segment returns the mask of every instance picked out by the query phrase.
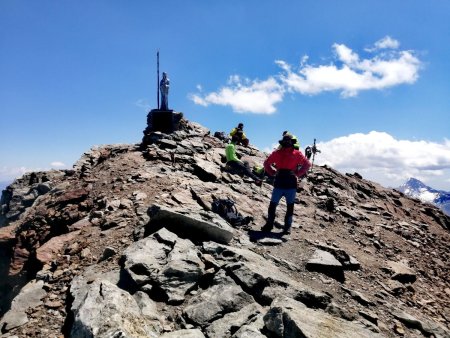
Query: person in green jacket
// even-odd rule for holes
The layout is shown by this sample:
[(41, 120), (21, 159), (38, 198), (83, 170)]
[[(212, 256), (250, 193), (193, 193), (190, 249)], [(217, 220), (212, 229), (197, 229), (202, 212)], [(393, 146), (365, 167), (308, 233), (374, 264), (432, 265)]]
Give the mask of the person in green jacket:
[(242, 135), (241, 136), (242, 131), (237, 131), (232, 137), (231, 142), (225, 147), (225, 152), (227, 163), (226, 162), (227, 167), (239, 174), (247, 176), (255, 180), (255, 184), (260, 185), (262, 184), (262, 180), (258, 176), (254, 175), (248, 165), (239, 159), (236, 154), (236, 143), (241, 139)]

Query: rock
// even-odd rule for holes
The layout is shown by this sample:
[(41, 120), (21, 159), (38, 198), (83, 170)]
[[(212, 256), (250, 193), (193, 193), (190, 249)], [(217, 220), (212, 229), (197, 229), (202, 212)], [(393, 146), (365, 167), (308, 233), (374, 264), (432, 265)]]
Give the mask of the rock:
[(299, 282), (295, 281), (285, 274), (271, 262), (265, 259), (261, 256), (248, 250), (236, 248), (215, 243), (211, 242), (203, 244), (204, 251), (214, 257), (216, 261), (224, 267), (233, 279), (261, 303), (269, 305), (279, 293), (287, 294), (294, 298), (303, 302), (309, 307), (325, 308), (330, 301), (331, 296), (313, 290)]
[(223, 338), (230, 337), (244, 325), (252, 323), (257, 316), (261, 314), (262, 307), (255, 303), (247, 305), (238, 311), (229, 313), (219, 319), (215, 321), (206, 329), (206, 333), (208, 337)]
[(198, 157), (194, 157), (195, 161), (194, 168), (194, 174), (199, 177), (202, 181), (209, 182), (214, 182), (221, 178), (221, 172), (219, 167)]
[(15, 235), (16, 225), (8, 225), (10, 226), (0, 227), (0, 245), (5, 247), (11, 245), (15, 242)]
[(185, 330), (180, 330), (167, 333), (164, 334), (159, 337), (161, 338), (205, 338), (205, 337), (201, 331), (202, 330), (196, 329), (183, 329)]
[(348, 338), (361, 338), (384, 337), (380, 334), (376, 333), (370, 331), (356, 323), (346, 321), (332, 316), (322, 311), (310, 309), (303, 304), (287, 297), (282, 297), (275, 299), (266, 315), (264, 316), (264, 320), (266, 328), (277, 337), (304, 337), (308, 338), (319, 337)]
[(26, 284), (12, 302), (10, 310), (6, 313), (0, 321), (0, 329), (4, 332), (10, 331), (12, 329), (23, 325), (28, 322), (27, 311), (36, 307), (43, 304), (42, 300), (47, 294), (45, 290), (43, 289), (44, 283), (43, 281), (35, 281), (33, 280)]
[(162, 328), (159, 321), (152, 321), (143, 315), (138, 305), (132, 296), (124, 290), (120, 289), (109, 281), (98, 279), (83, 287), (71, 289), (71, 293), (74, 299), (71, 309), (74, 316), (74, 322), (70, 332), (70, 338), (99, 337), (135, 337), (139, 336), (152, 337), (159, 337)]
[(79, 231), (75, 231), (66, 234), (54, 237), (49, 240), (36, 250), (36, 259), (43, 264), (49, 263), (55, 259), (57, 254), (61, 253), (62, 250), (65, 245), (75, 240), (80, 233)]
[(428, 336), (433, 335), (436, 337), (450, 337), (450, 332), (438, 324), (428, 321), (420, 320), (413, 316), (409, 314), (399, 310), (392, 311), (392, 315), (408, 327), (411, 328), (420, 330), (423, 334)]
[(378, 325), (378, 316), (374, 313), (366, 310), (364, 311), (360, 310), (362, 311), (359, 311), (359, 314), (364, 318), (370, 322), (376, 325)]
[(70, 232), (71, 231), (81, 230), (82, 228), (92, 226), (92, 224), (88, 217), (86, 217), (68, 226)]
[(306, 268), (310, 271), (314, 271), (323, 273), (330, 277), (331, 277), (339, 281), (344, 281), (345, 277), (344, 276), (343, 267), (341, 263), (330, 253), (326, 251), (321, 250), (317, 249), (314, 253), (312, 257), (308, 261), (306, 264)]
[(183, 311), (184, 314), (190, 321), (203, 326), (208, 324), (228, 313), (237, 312), (247, 305), (255, 302), (252, 296), (243, 291), (241, 287), (235, 284), (233, 280), (225, 275), (222, 271), (215, 279), (214, 285), (203, 292), (191, 298), (188, 304)]
[(224, 220), (212, 212), (205, 212), (194, 214), (185, 214), (157, 205), (153, 205), (148, 212), (151, 218), (150, 228), (154, 227), (163, 226), (175, 233), (179, 233), (183, 237), (194, 238), (197, 240), (212, 240), (221, 243), (229, 243), (233, 237), (234, 233), (233, 228)]
[(392, 273), (391, 279), (396, 280), (397, 280), (402, 283), (414, 283), (416, 280), (416, 275), (415, 271), (402, 262), (388, 261), (387, 264), (387, 270), (391, 271)]
[(197, 284), (199, 278), (203, 275), (204, 265), (200, 259), (197, 250), (191, 241), (179, 238), (174, 234), (163, 228), (151, 236), (138, 241), (129, 246), (125, 251), (122, 258), (124, 271), (131, 279), (139, 289), (146, 284), (150, 284), (159, 288), (164, 292), (168, 299), (168, 303), (179, 303), (183, 301), (186, 293)]
[(117, 254), (117, 250), (115, 248), (111, 247), (106, 247), (103, 252), (99, 260), (99, 262), (106, 260), (111, 257)]
[(366, 296), (361, 293), (357, 291), (346, 288), (342, 286), (342, 289), (348, 293), (357, 301), (361, 304), (365, 306), (374, 306), (375, 304), (373, 301), (369, 300)]

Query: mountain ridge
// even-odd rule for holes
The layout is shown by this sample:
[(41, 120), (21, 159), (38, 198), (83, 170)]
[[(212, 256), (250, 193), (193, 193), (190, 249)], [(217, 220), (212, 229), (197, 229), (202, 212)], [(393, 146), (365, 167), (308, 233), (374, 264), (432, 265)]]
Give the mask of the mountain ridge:
[[(292, 334), (320, 337), (324, 328), (332, 326), (335, 337), (395, 337), (399, 334), (447, 336), (449, 323), (449, 268), (444, 262), (450, 259), (448, 247), (450, 219), (438, 209), (364, 179), (357, 173), (343, 175), (331, 168), (315, 166), (298, 195), (295, 205), (294, 228), (289, 239), (276, 230), (271, 234), (261, 233), (273, 186), (266, 182), (260, 188), (250, 179), (226, 172), (223, 163), (225, 144), (201, 125), (183, 119), (173, 134), (147, 130), (143, 144), (107, 145), (94, 148), (82, 155), (71, 170), (58, 170), (26, 174), (9, 186), (2, 195), (0, 222), (0, 271), (5, 278), (0, 282), (1, 310), (0, 328), (5, 335), (82, 337), (97, 331), (95, 338), (118, 334), (128, 337), (154, 336), (175, 337), (280, 337)], [(255, 217), (247, 228), (233, 228), (211, 210), (211, 202), (216, 198), (232, 198), (241, 214)], [(239, 156), (253, 164), (261, 164), (267, 156), (254, 147), (238, 147)], [(285, 213), (285, 203), (278, 207), (278, 221)], [(31, 292), (37, 295), (33, 302), (25, 296)]]
[(437, 206), (445, 213), (450, 216), (450, 192), (435, 189), (425, 184), (419, 180), (415, 178), (410, 178), (402, 185), (395, 189), (411, 197), (416, 198), (424, 202), (427, 202)]

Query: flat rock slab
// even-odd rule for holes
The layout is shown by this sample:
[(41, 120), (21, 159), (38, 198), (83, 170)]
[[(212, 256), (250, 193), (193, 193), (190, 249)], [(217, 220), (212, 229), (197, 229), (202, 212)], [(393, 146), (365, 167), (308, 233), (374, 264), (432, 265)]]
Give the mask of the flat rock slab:
[(33, 280), (24, 286), (18, 295), (14, 299), (11, 305), (10, 309), (3, 317), (0, 322), (0, 329), (6, 331), (7, 331), (25, 324), (28, 322), (28, 318), (26, 312), (28, 309), (37, 307), (43, 303), (41, 299), (45, 297), (47, 293), (43, 288), (45, 282), (41, 281), (37, 281)]
[(335, 279), (339, 281), (344, 281), (344, 269), (342, 265), (334, 256), (334, 255), (329, 252), (317, 249), (314, 253), (312, 257), (306, 264), (306, 268), (310, 271), (314, 271), (326, 274), (326, 275)]
[(388, 261), (387, 264), (387, 270), (391, 271), (392, 273), (391, 279), (396, 280), (397, 280), (402, 283), (414, 283), (416, 280), (416, 272), (408, 266), (402, 262)]
[(148, 213), (151, 217), (150, 226), (150, 230), (152, 226), (164, 226), (169, 230), (184, 237), (200, 240), (208, 241), (210, 240), (225, 244), (230, 242), (234, 235), (234, 229), (224, 220), (217, 215), (211, 212), (204, 212), (191, 214), (180, 211), (176, 211), (157, 205), (153, 205), (149, 208)]
[(274, 300), (268, 313), (264, 317), (265, 327), (277, 337), (298, 337), (313, 338), (322, 337), (345, 338), (381, 338), (383, 335), (371, 331), (356, 323), (350, 322), (330, 315), (322, 311), (308, 308), (303, 304), (290, 298), (282, 297)]
[(61, 251), (66, 244), (66, 243), (73, 242), (79, 235), (80, 231), (75, 231), (69, 233), (54, 237), (49, 240), (36, 250), (36, 256), (37, 260), (44, 264), (49, 263), (55, 259), (57, 254), (61, 253)]

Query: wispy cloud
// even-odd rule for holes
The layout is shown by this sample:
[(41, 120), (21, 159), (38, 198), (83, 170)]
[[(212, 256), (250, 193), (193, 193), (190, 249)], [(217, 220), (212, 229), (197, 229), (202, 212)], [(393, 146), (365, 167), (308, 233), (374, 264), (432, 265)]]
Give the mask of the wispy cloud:
[(411, 176), (434, 185), (438, 184), (439, 180), (443, 181), (450, 171), (450, 143), (447, 139), (442, 143), (422, 141), (399, 140), (384, 132), (373, 131), (366, 134), (358, 133), (319, 143), (318, 146), (321, 152), (316, 158), (317, 164), (326, 164), (342, 172), (357, 172), (367, 178), (387, 186), (397, 187)]
[(134, 103), (137, 107), (142, 108), (147, 111), (151, 108), (151, 107), (147, 100), (145, 99), (139, 99)]
[(375, 54), (363, 57), (344, 44), (333, 43), (333, 62), (327, 64), (317, 65), (308, 63), (309, 59), (307, 55), (303, 56), (297, 69), (285, 61), (281, 60), (274, 61), (282, 70), (281, 74), (269, 76), (267, 80), (243, 80), (237, 75), (231, 76), (228, 84), (214, 92), (203, 94), (200, 89), (197, 94), (190, 94), (189, 98), (196, 104), (207, 106), (212, 104), (230, 106), (236, 112), (242, 113), (271, 114), (276, 112), (276, 105), (282, 101), (287, 91), (304, 95), (315, 95), (325, 92), (338, 92), (343, 98), (354, 97), (361, 91), (374, 90), (380, 90), (404, 84), (411, 84), (418, 80), (421, 63), (412, 51), (398, 51), (399, 41), (387, 36), (377, 42), (370, 48), (365, 50)]

